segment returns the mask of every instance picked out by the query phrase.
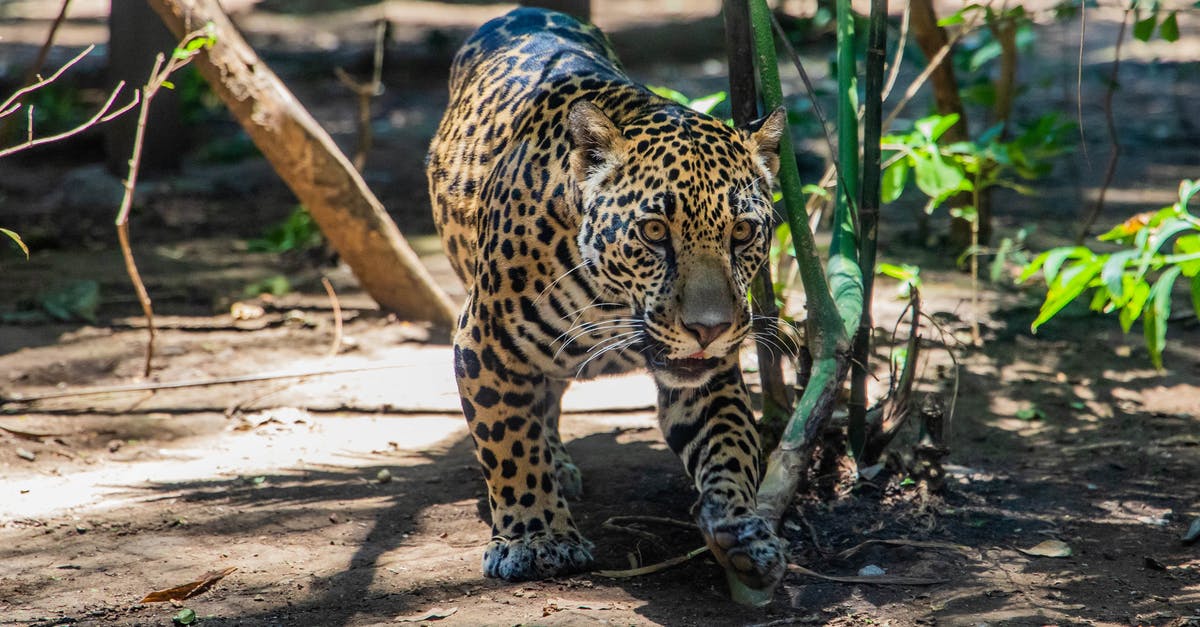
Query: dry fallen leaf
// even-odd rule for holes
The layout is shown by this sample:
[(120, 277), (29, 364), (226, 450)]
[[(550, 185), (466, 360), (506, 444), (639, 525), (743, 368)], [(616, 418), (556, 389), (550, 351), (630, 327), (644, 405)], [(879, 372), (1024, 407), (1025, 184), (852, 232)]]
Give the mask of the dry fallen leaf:
[(1069, 545), (1059, 540), (1046, 540), (1028, 549), (1019, 549), (1017, 550), (1027, 555), (1036, 556), (1058, 558), (1072, 556), (1072, 550)]
[(442, 619), (450, 616), (454, 614), (458, 611), (458, 607), (444, 608), (435, 607), (428, 611), (420, 614), (405, 616), (399, 616), (394, 619), (394, 622), (422, 622)]
[(209, 572), (200, 579), (186, 584), (163, 590), (152, 592), (143, 598), (139, 603), (178, 601), (194, 597), (206, 591), (226, 576), (237, 570), (236, 567), (230, 567), (222, 570)]

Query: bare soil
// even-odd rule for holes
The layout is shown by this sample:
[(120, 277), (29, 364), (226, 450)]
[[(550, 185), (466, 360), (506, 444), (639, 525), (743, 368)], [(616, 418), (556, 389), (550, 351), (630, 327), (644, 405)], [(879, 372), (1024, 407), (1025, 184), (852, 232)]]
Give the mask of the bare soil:
[[(851, 481), (844, 472), (800, 499), (783, 527), (796, 564), (836, 578), (883, 570), (876, 584), (847, 583), (790, 573), (768, 609), (733, 606), (719, 568), (705, 555), (654, 574), (620, 579), (594, 574), (516, 585), (481, 578), (478, 563), (488, 535), (483, 487), (457, 406), (448, 346), (422, 327), (381, 315), (344, 269), (326, 265), (321, 255), (249, 253), (244, 242), (288, 214), (294, 201), (257, 158), (218, 165), (188, 156), (182, 174), (146, 184), (134, 218), (135, 243), (161, 326), (153, 374), (141, 378), (145, 329), (112, 240), (110, 206), (97, 206), (113, 181), (91, 165), (102, 160), (95, 137), (0, 164), (0, 225), (17, 227), (34, 246), (32, 260), (1, 256), (0, 394), (0, 625), (169, 625), (182, 606), (195, 611), (202, 625), (748, 625), (821, 624), (848, 625), (1200, 625), (1200, 549), (1179, 539), (1200, 513), (1200, 329), (1185, 306), (1172, 323), (1164, 373), (1152, 370), (1138, 334), (1122, 336), (1116, 321), (1073, 309), (1031, 336), (1039, 290), (988, 285), (975, 311), (968, 279), (943, 255), (911, 242), (906, 207), (889, 209), (883, 256), (921, 265), (926, 309), (924, 389), (954, 400), (946, 486), (932, 496), (906, 485), (898, 461), (872, 480)], [(430, 239), (421, 157), (445, 101), (444, 68), (457, 37), (505, 7), (483, 4), (341, 2), (334, 14), (311, 13), (307, 3), (231, 3), (250, 38), (347, 149), (353, 149), (353, 100), (340, 97), (331, 69), (369, 57), (370, 24), (380, 10), (398, 22), (388, 91), (376, 104), (377, 138), (365, 175), (447, 289), (461, 297), (461, 288)], [(604, 570), (674, 559), (702, 544), (695, 532), (665, 520), (687, 521), (694, 493), (654, 425), (652, 383), (638, 375), (576, 385), (567, 396), (564, 436), (585, 477), (585, 497), (572, 507)], [(1172, 47), (1130, 44), (1117, 104), (1125, 149), (1102, 225), (1170, 202), (1178, 179), (1200, 175), (1197, 102), (1195, 17), (1179, 19), (1185, 38)], [(1099, 103), (1119, 11), (1099, 10), (1089, 17), (1082, 106), (1085, 146), (1029, 197), (999, 195), (1000, 234), (1033, 224), (1035, 249), (1068, 241), (1101, 179), (1107, 147)], [(596, 21), (610, 30), (637, 77), (697, 94), (722, 89), (721, 61), (705, 58), (717, 3), (596, 3)], [(1078, 21), (1040, 24), (1037, 59), (1049, 64), (1024, 68), (1023, 116), (1053, 107), (1073, 112)], [(0, 61), (23, 69), (51, 17), (38, 2), (0, 6)], [(24, 317), (48, 289), (78, 279), (95, 280), (103, 296), (93, 324)], [(32, 396), (149, 382), (181, 382), (275, 373), (303, 375), (259, 381), (27, 400)], [(878, 364), (886, 364), (902, 303), (891, 299), (891, 283), (881, 278), (876, 312)], [(237, 570), (181, 606), (138, 602), (146, 595), (231, 567)], [(102, 37), (103, 3), (81, 2), (62, 39), (71, 47)], [(285, 297), (246, 298), (244, 286), (281, 273), (295, 289)], [(331, 278), (343, 310), (344, 336), (333, 356), (334, 314), (319, 277)], [(1051, 558), (1022, 552), (1048, 540), (1062, 541), (1071, 555)], [(672, 60), (646, 63), (649, 37), (660, 37)], [(235, 301), (259, 305), (262, 313), (237, 320), (228, 312)], [(645, 516), (632, 533), (606, 524), (613, 516)], [(982, 347), (964, 345), (974, 316), (982, 325)], [(923, 586), (889, 583), (897, 577), (932, 580)], [(80, 71), (98, 83), (98, 64)], [(910, 434), (894, 450), (908, 454)]]

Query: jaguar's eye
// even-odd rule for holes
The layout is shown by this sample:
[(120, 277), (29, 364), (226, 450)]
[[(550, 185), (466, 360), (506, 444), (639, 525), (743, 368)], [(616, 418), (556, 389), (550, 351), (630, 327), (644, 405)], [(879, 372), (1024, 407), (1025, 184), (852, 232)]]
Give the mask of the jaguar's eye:
[(748, 220), (740, 220), (735, 223), (731, 236), (734, 244), (743, 244), (749, 242), (752, 238), (754, 234), (754, 224)]
[(667, 225), (664, 221), (657, 219), (650, 219), (641, 222), (638, 226), (641, 235), (648, 243), (655, 244), (661, 244), (669, 237), (669, 229)]

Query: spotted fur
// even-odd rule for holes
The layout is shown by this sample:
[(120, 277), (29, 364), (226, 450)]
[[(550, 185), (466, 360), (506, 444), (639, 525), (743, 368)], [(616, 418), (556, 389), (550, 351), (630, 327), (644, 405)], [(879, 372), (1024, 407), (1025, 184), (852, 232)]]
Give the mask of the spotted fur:
[(483, 556), (484, 575), (512, 580), (543, 578), (588, 568), (591, 544), (579, 534), (566, 502), (581, 492), (580, 475), (558, 436), (559, 400), (569, 380), (648, 368), (659, 384), (659, 423), (670, 448), (680, 456), (699, 493), (695, 519), (717, 558), (754, 587), (777, 581), (784, 567), (779, 540), (754, 510), (759, 477), (759, 443), (738, 360), (738, 346), (749, 333), (748, 285), (768, 255), (771, 215), (770, 188), (785, 116), (778, 110), (749, 129), (738, 129), (657, 96), (627, 77), (601, 32), (562, 14), (524, 7), (483, 25), (456, 55), (450, 81), (451, 101), (429, 151), (428, 173), (436, 223), (456, 271), (469, 290), (455, 338), (455, 369), (464, 411), (487, 484), (493, 536)]

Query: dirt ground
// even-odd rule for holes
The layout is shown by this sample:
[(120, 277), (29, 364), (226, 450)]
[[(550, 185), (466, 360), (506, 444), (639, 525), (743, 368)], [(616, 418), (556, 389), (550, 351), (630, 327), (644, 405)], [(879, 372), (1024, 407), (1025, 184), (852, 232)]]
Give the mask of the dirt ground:
[[(347, 272), (310, 255), (249, 252), (244, 242), (290, 213), (294, 200), (257, 158), (218, 164), (188, 154), (181, 174), (145, 184), (133, 223), (136, 249), (158, 311), (160, 332), (152, 382), (190, 382), (268, 374), (296, 376), (169, 389), (45, 397), (140, 382), (145, 334), (110, 232), (112, 178), (102, 173), (99, 141), (95, 137), (0, 164), (0, 225), (16, 227), (35, 248), (31, 261), (0, 255), (0, 625), (169, 625), (182, 608), (194, 610), (202, 625), (996, 625), (1200, 625), (1200, 549), (1179, 539), (1200, 512), (1200, 328), (1186, 307), (1172, 321), (1164, 373), (1151, 368), (1139, 334), (1122, 336), (1116, 321), (1071, 309), (1033, 336), (1028, 329), (1041, 297), (1037, 290), (991, 285), (974, 311), (967, 278), (940, 254), (912, 242), (911, 227), (885, 227), (882, 257), (921, 265), (926, 303), (924, 387), (954, 401), (945, 491), (926, 499), (893, 472), (802, 497), (784, 524), (794, 563), (833, 578), (883, 571), (876, 585), (789, 574), (768, 609), (747, 609), (730, 603), (721, 571), (706, 555), (652, 575), (614, 579), (595, 573), (537, 583), (511, 584), (481, 578), (478, 561), (488, 537), (485, 495), (456, 399), (448, 346), (422, 327), (380, 314)], [(333, 14), (312, 13), (307, 3), (229, 3), (250, 39), (347, 150), (354, 145), (354, 101), (338, 97), (332, 67), (362, 63), (379, 11), (397, 22), (387, 91), (376, 104), (376, 144), (365, 175), (444, 286), (459, 298), (462, 291), (430, 237), (421, 158), (445, 100), (444, 70), (455, 41), (505, 6), (474, 3), (346, 2)], [(578, 384), (567, 394), (564, 436), (585, 477), (585, 497), (571, 506), (584, 533), (595, 542), (599, 569), (621, 569), (677, 557), (703, 544), (695, 532), (666, 520), (686, 521), (694, 493), (654, 425), (652, 383), (642, 375)], [(1187, 15), (1176, 46), (1127, 43), (1118, 108), (1124, 151), (1102, 225), (1171, 202), (1179, 178), (1200, 176), (1200, 89), (1193, 59), (1200, 58), (1197, 18)], [(1000, 235), (1034, 224), (1033, 248), (1066, 242), (1100, 182), (1108, 149), (1099, 102), (1119, 12), (1101, 9), (1089, 17), (1081, 92), (1085, 144), (1030, 196), (999, 195)], [(723, 62), (704, 56), (719, 32), (715, 3), (622, 1), (592, 3), (637, 77), (699, 95), (723, 88)], [(1050, 64), (1024, 68), (1020, 116), (1051, 108), (1074, 111), (1078, 21), (1039, 24), (1037, 58)], [(0, 66), (8, 82), (36, 52), (55, 3), (15, 2), (0, 6)], [(46, 290), (83, 279), (96, 281), (102, 295), (94, 322), (53, 322), (28, 312)], [(103, 36), (104, 2), (79, 1), (51, 61)], [(181, 606), (138, 602), (151, 591), (181, 585), (229, 568), (237, 570)], [(892, 326), (903, 306), (881, 278), (876, 312), (879, 363), (886, 363)], [(295, 289), (287, 296), (247, 298), (244, 286), (283, 273)], [(329, 278), (338, 294), (346, 327), (334, 356), (334, 317), (321, 277)], [(1062, 542), (1071, 554), (1054, 558), (1022, 552), (1047, 541)], [(259, 305), (262, 313), (237, 320), (228, 312), (235, 301)], [(964, 346), (971, 318), (979, 316), (984, 346)], [(605, 523), (629, 514), (645, 517), (633, 533)], [(103, 63), (92, 58), (81, 67), (82, 81), (99, 81)], [(887, 225), (907, 225), (908, 208), (890, 208)], [(814, 48), (810, 70), (823, 82), (823, 54)], [(658, 58), (646, 52), (648, 35), (666, 49)], [(898, 577), (932, 580), (924, 586), (888, 583)]]

